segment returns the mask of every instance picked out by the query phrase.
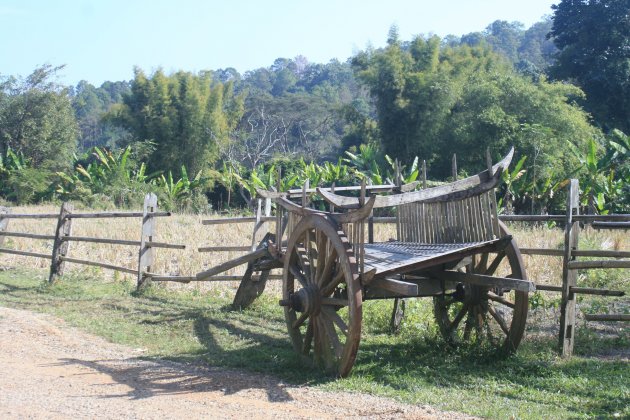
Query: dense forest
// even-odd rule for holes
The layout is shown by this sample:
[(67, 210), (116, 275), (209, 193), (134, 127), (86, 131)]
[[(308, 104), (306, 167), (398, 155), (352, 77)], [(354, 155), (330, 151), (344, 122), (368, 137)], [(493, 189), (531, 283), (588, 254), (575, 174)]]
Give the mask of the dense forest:
[(64, 68), (44, 65), (25, 77), (0, 75), (0, 199), (20, 204), (54, 200), (76, 200), (91, 206), (137, 206), (146, 192), (157, 191), (163, 208), (202, 212), (250, 205), (256, 187), (274, 186), (278, 166), (283, 170), (283, 188), (300, 185), (307, 178), (312, 185), (355, 183), (362, 177), (374, 183), (392, 182), (394, 158), (403, 162), (406, 181), (418, 177), (418, 161), (426, 160), (430, 179), (447, 180), (450, 175), (450, 156), (456, 152), (460, 176), (483, 170), (486, 147), (496, 159), (513, 144), (518, 151), (511, 171), (505, 174), (500, 199), (507, 212), (547, 212), (563, 208), (563, 189), (569, 176), (579, 178), (589, 212), (630, 212), (630, 87), (630, 0), (564, 0), (554, 7), (552, 15), (526, 29), (520, 22), (493, 21), (484, 31), (442, 38), (422, 35), (403, 41), (392, 26), (384, 48), (366, 48), (344, 62), (310, 63), (306, 57), (278, 58), (270, 66), (241, 73), (232, 68), (167, 74), (160, 69), (150, 74), (136, 67), (133, 80), (106, 82), (97, 88), (84, 80), (72, 87), (56, 84), (54, 76)]

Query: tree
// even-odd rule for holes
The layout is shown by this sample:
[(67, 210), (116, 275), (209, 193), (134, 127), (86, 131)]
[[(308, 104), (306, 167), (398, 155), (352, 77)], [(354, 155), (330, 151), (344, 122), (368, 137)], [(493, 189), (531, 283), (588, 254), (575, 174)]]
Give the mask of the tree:
[(383, 152), (393, 157), (403, 160), (416, 155), (429, 163), (432, 176), (443, 178), (450, 174), (449, 156), (456, 151), (460, 170), (471, 173), (483, 169), (485, 148), (490, 147), (497, 156), (515, 144), (520, 155), (528, 155), (528, 174), (534, 177), (535, 182), (556, 172), (567, 176), (578, 164), (574, 156), (565, 152), (565, 142), (570, 142), (580, 148), (585, 147), (590, 138), (599, 138), (602, 134), (589, 124), (587, 114), (573, 102), (583, 95), (577, 87), (559, 83), (549, 83), (543, 78), (535, 81), (516, 72), (508, 61), (484, 45), (473, 47), (462, 45), (454, 48), (443, 46), (437, 37), (417, 37), (406, 46), (390, 35), (390, 43), (381, 50), (361, 52), (355, 57), (353, 63), (357, 76), (368, 87), (376, 104), (378, 125)]
[(551, 70), (556, 79), (574, 81), (586, 92), (586, 107), (606, 129), (617, 128), (630, 133), (630, 0), (563, 0), (554, 6), (553, 25), (550, 35), (560, 51), (557, 57), (557, 63)]
[(124, 140), (128, 135), (127, 131), (119, 127), (114, 126), (106, 117), (107, 113), (114, 104), (122, 102), (122, 97), (131, 90), (127, 82), (105, 82), (98, 89), (86, 81), (80, 81), (73, 90), (72, 99), (72, 104), (80, 131), (79, 138), (79, 149), (85, 151), (93, 147), (107, 145), (111, 147)]
[(57, 170), (66, 168), (70, 165), (72, 154), (76, 151), (77, 125), (66, 88), (51, 80), (63, 66), (56, 67), (45, 65), (35, 69), (27, 78), (3, 77), (0, 81), (0, 155), (5, 156), (9, 149), (23, 154), (32, 166), (42, 169)]
[(209, 167), (217, 158), (219, 145), (227, 142), (243, 115), (244, 95), (235, 95), (232, 82), (222, 83), (214, 80), (211, 72), (203, 72), (197, 75), (181, 71), (169, 76), (161, 70), (157, 70), (151, 77), (147, 77), (142, 70), (136, 68), (134, 79), (131, 86), (131, 93), (125, 96), (122, 104), (112, 110), (112, 119), (131, 132), (135, 139), (145, 141), (150, 140), (155, 143), (155, 149), (149, 160), (149, 166), (151, 170), (171, 171), (177, 174), (183, 164), (191, 173), (196, 173)]

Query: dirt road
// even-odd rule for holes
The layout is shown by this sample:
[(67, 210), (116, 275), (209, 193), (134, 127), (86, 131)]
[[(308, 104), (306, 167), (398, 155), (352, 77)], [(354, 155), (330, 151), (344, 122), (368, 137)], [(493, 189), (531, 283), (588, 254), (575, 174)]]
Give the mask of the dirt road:
[(359, 394), (323, 392), (312, 388), (288, 386), (274, 378), (230, 370), (162, 361), (144, 361), (137, 358), (143, 350), (123, 347), (66, 326), (63, 321), (45, 315), (0, 307), (0, 419), (36, 418), (123, 418), (127, 419), (208, 418), (233, 419), (254, 418), (259, 419), (300, 418), (441, 418), (462, 419), (467, 417), (460, 414), (440, 412), (426, 406), (404, 405), (388, 399)]

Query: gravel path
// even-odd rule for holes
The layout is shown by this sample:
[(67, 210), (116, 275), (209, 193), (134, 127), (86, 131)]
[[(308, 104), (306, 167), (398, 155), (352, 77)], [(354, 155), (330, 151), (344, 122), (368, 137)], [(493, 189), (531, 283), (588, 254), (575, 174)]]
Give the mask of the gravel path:
[(404, 405), (388, 399), (361, 394), (325, 392), (311, 388), (289, 386), (271, 377), (229, 370), (162, 361), (144, 361), (137, 358), (142, 351), (113, 344), (65, 325), (63, 321), (46, 315), (0, 307), (0, 419), (38, 418), (123, 418), (130, 419), (207, 418), (240, 419), (245, 418), (268, 419), (336, 418), (419, 419), (462, 419), (471, 418), (461, 414), (441, 412), (426, 406)]

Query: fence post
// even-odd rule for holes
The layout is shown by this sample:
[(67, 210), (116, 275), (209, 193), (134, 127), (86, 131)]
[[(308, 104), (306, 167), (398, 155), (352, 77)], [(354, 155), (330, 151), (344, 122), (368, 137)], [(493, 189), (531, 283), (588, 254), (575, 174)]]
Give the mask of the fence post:
[(147, 284), (150, 279), (144, 274), (147, 272), (151, 272), (151, 266), (153, 265), (155, 257), (155, 251), (153, 247), (147, 246), (147, 242), (152, 242), (156, 231), (156, 219), (150, 213), (157, 212), (157, 195), (150, 193), (145, 196), (143, 207), (143, 213), (139, 255), (137, 282), (137, 289), (139, 290)]
[[(252, 252), (256, 250), (259, 243), (263, 236), (267, 233), (268, 229), (268, 223), (266, 220), (262, 220), (263, 217), (269, 217), (271, 213), (271, 198), (264, 198), (264, 214), (262, 207), (263, 200), (258, 198), (258, 203), (257, 207), (256, 218), (252, 235), (251, 248)], [(260, 233), (262, 230), (262, 236)]]
[(63, 236), (70, 236), (72, 228), (72, 219), (66, 216), (71, 214), (73, 209), (73, 205), (64, 201), (61, 207), (54, 238), (49, 278), (49, 283), (54, 283), (57, 279), (59, 277), (63, 275), (65, 264), (62, 258), (68, 255), (70, 241), (63, 240)]
[[(10, 220), (11, 219), (2, 217), (5, 213), (6, 214), (10, 213), (10, 209), (8, 207), (4, 207), (0, 206), (0, 232), (4, 232), (7, 228)], [(2, 235), (0, 235), (0, 247), (3, 245), (5, 237)]]
[(579, 222), (573, 221), (573, 216), (579, 214), (579, 185), (577, 179), (571, 179), (568, 193), (565, 232), (562, 280), (561, 312), (559, 344), (562, 357), (570, 357), (573, 351), (575, 332), (576, 308), (576, 294), (571, 292), (570, 288), (577, 285), (577, 270), (569, 268), (569, 262), (575, 259), (573, 252), (578, 248), (579, 230)]

